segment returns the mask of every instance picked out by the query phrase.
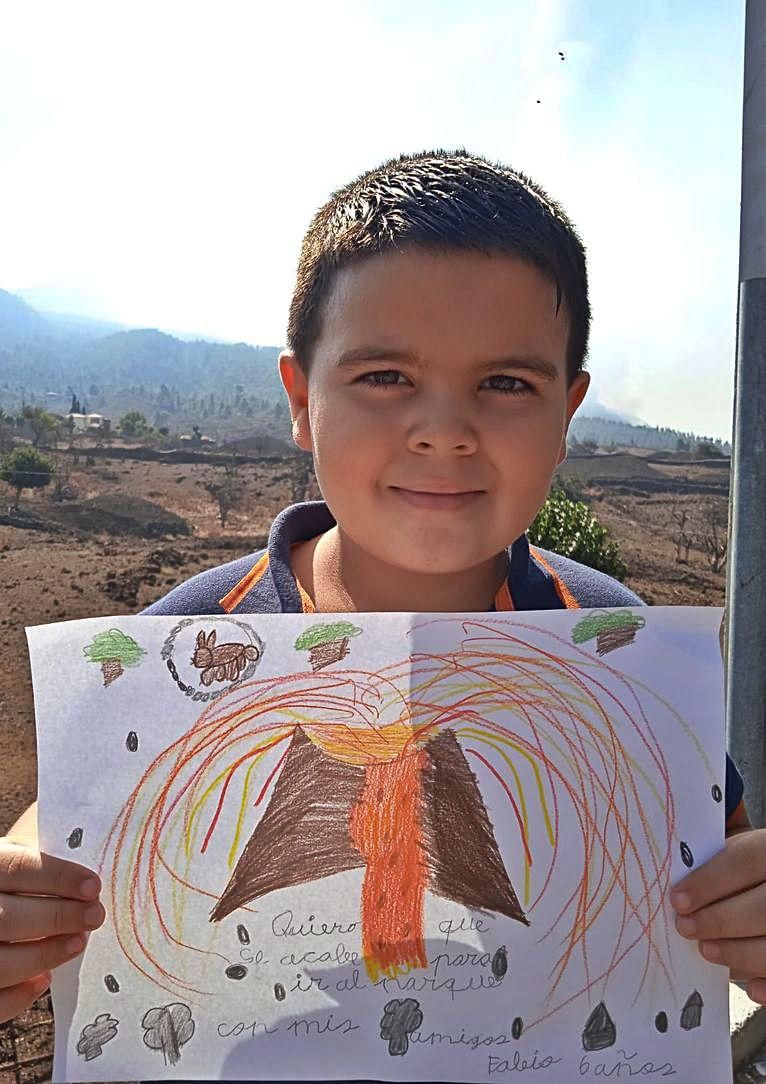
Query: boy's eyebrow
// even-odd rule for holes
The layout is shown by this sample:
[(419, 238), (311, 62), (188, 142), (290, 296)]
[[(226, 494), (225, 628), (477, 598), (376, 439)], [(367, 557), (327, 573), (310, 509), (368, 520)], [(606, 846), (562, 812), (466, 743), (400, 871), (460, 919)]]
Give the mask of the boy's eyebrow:
[[(349, 368), (373, 361), (382, 361), (406, 363), (417, 368), (426, 368), (427, 364), (417, 355), (410, 352), (381, 347), (353, 347), (337, 356), (336, 368)], [(491, 371), (512, 368), (532, 371), (546, 381), (556, 381), (560, 375), (557, 366), (548, 360), (532, 355), (515, 356), (480, 363), (477, 367), (480, 372)]]

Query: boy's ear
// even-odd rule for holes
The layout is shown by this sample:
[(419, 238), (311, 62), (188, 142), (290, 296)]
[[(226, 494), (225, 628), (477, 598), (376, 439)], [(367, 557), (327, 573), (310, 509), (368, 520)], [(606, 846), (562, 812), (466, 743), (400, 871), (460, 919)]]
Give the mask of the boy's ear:
[(295, 444), (304, 451), (313, 452), (308, 406), (308, 380), (306, 375), (292, 351), (286, 350), (279, 355), (279, 369), (280, 377), (288, 399), (292, 422), (292, 435)]
[(582, 371), (575, 378), (569, 387), (567, 394), (567, 410), (566, 423), (557, 462), (559, 464), (566, 460), (567, 450), (566, 440), (570, 423), (575, 413), (581, 404), (589, 387), (590, 377), (589, 373)]

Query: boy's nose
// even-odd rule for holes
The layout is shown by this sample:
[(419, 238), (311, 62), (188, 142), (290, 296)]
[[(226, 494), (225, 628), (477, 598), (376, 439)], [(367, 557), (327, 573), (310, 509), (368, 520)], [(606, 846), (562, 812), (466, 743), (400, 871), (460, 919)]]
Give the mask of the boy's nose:
[(407, 442), (409, 450), (419, 453), (461, 454), (465, 455), (475, 453), (478, 443), (476, 431), (465, 414), (451, 406), (445, 409), (436, 407), (418, 412), (418, 416), (413, 420), (408, 432)]

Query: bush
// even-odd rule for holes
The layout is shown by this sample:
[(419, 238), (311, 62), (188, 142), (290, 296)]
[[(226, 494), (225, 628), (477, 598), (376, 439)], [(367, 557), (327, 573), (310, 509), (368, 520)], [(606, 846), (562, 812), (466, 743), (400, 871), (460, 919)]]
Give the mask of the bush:
[(18, 507), (19, 500), (22, 490), (28, 488), (41, 488), (47, 486), (50, 482), (55, 469), (52, 462), (33, 447), (25, 445), (16, 448), (3, 458), (0, 462), (0, 478), (15, 489), (15, 498), (14, 507)]
[(696, 456), (700, 458), (723, 458), (724, 454), (722, 448), (717, 444), (711, 441), (702, 440), (697, 442), (695, 451)]
[(150, 431), (150, 427), (144, 414), (138, 411), (129, 411), (120, 419), (119, 428), (123, 437), (132, 438), (139, 438), (147, 435)]
[(560, 474), (555, 477), (553, 487), (556, 491), (560, 491), (571, 501), (589, 503), (584, 491), (583, 482), (577, 477), (564, 474)]
[(553, 489), (527, 533), (531, 543), (577, 561), (622, 580), (628, 572), (620, 557), (617, 543), (611, 539), (608, 530), (601, 525), (584, 502), (571, 500), (561, 489)]

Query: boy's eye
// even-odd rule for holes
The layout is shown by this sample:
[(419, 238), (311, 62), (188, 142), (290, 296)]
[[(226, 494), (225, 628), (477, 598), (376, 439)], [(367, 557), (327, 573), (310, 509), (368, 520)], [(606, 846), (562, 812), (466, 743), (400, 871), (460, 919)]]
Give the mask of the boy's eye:
[(377, 386), (387, 386), (396, 385), (400, 382), (400, 378), (404, 380), (404, 375), (398, 370), (388, 369), (390, 370), (379, 370), (366, 373), (359, 377), (359, 382)]
[(490, 386), (491, 390), (494, 390), (510, 394), (524, 394), (532, 391), (532, 386), (520, 378), (505, 374), (497, 374), (487, 378), (483, 383)]

